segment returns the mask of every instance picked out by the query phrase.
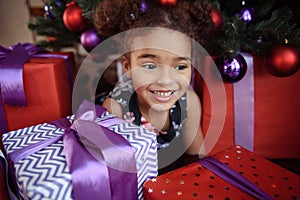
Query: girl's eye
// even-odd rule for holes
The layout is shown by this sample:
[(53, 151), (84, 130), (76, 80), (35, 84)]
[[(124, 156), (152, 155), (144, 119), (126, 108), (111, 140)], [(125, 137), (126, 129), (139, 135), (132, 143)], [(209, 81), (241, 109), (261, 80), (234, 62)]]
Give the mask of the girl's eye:
[(176, 66), (175, 69), (178, 70), (183, 70), (187, 68), (187, 66), (183, 64), (180, 64)]
[(141, 66), (147, 69), (154, 69), (158, 67), (154, 64), (152, 63), (146, 63), (148, 64), (144, 64)]

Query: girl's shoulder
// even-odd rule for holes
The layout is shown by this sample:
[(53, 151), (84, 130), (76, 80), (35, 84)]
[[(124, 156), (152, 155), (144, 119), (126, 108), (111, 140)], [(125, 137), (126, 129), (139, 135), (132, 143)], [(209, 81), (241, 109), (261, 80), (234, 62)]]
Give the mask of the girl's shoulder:
[(118, 82), (113, 90), (110, 94), (111, 97), (115, 99), (119, 98), (123, 96), (124, 96), (124, 93), (127, 97), (128, 94), (132, 94), (134, 93), (134, 89), (132, 80), (130, 78), (129, 80), (123, 81)]
[(117, 83), (114, 89), (110, 92), (109, 97), (105, 99), (102, 105), (104, 107), (111, 113), (116, 116), (120, 118), (123, 118), (123, 114), (129, 111), (129, 103), (130, 99), (134, 92), (133, 84), (131, 79), (127, 79), (129, 80), (124, 80)]
[(129, 102), (131, 97), (134, 93), (134, 90), (132, 81), (131, 79), (129, 80), (118, 82), (113, 90), (110, 94), (109, 97), (113, 99), (118, 103), (119, 103), (121, 107), (126, 110), (125, 107), (126, 109), (129, 105)]
[(107, 109), (108, 112), (120, 118), (122, 118), (123, 112), (121, 105), (116, 100), (112, 98), (106, 98), (103, 103), (102, 106)]

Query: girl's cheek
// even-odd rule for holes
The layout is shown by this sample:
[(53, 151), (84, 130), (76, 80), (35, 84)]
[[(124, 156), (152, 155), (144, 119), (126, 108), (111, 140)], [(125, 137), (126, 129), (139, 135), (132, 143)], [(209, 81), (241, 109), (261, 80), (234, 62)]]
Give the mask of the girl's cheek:
[(178, 76), (178, 81), (183, 85), (189, 85), (191, 81), (191, 76), (188, 74), (184, 74), (186, 75), (182, 75)]
[(135, 90), (136, 89), (146, 86), (153, 83), (154, 81), (152, 77), (140, 75), (138, 76), (133, 76), (132, 79)]

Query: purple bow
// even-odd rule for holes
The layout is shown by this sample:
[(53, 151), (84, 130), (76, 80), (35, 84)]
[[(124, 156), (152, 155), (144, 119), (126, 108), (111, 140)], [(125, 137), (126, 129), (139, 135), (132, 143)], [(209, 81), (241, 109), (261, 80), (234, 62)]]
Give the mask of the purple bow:
[(136, 165), (134, 149), (126, 139), (105, 127), (106, 125), (102, 126), (93, 121), (106, 109), (88, 102), (85, 100), (76, 113), (72, 125), (67, 118), (64, 118), (50, 123), (65, 130), (63, 135), (59, 136), (33, 144), (13, 152), (8, 155), (11, 162), (15, 163), (24, 158), (62, 139), (64, 144), (64, 150), (66, 157), (66, 161), (71, 173), (74, 196), (76, 200), (101, 198), (106, 199), (137, 199), (138, 195), (137, 191), (138, 189), (137, 180)]

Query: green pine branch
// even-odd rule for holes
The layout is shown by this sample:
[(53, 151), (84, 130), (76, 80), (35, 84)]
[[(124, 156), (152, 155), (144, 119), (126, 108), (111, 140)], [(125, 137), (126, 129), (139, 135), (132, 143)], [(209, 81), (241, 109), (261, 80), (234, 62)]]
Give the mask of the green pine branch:
[(103, 1), (101, 0), (88, 0), (90, 1), (84, 0), (76, 0), (76, 2), (80, 7), (81, 8), (82, 8), (84, 18), (88, 20), (89, 22), (93, 22), (93, 16), (94, 10), (99, 2)]
[[(221, 11), (224, 19), (224, 24), (221, 31), (212, 39), (209, 51), (216, 55), (224, 54), (229, 52), (232, 55), (239, 51), (248, 51), (257, 54), (265, 54), (272, 44), (282, 44), (287, 43), (300, 49), (300, 29), (299, 24), (294, 24), (291, 20), (294, 14), (289, 7), (285, 7), (277, 9), (274, 8), (274, 0), (246, 1), (246, 5), (243, 7), (253, 8), (253, 20), (248, 24), (240, 18), (241, 10), (242, 6), (234, 0), (228, 0), (224, 1), (220, 0), (204, 0)], [(39, 44), (45, 47), (56, 48), (62, 47), (66, 45), (75, 44), (79, 42), (80, 33), (73, 33), (65, 27), (62, 18), (66, 5), (59, 6), (56, 4), (58, 0), (48, 0), (47, 4), (52, 7), (51, 13), (56, 17), (53, 19), (48, 16), (38, 17), (28, 23), (28, 28), (41, 36), (46, 36), (45, 40), (39, 41)], [(83, 16), (93, 27), (93, 15), (94, 9), (101, 0), (74, 0), (79, 5), (83, 12)], [(53, 37), (57, 40), (48, 40), (47, 37)], [(68, 3), (73, 0), (67, 0), (64, 2)], [(186, 0), (192, 2), (195, 0)]]

